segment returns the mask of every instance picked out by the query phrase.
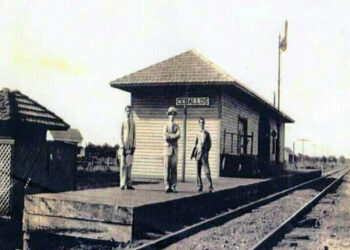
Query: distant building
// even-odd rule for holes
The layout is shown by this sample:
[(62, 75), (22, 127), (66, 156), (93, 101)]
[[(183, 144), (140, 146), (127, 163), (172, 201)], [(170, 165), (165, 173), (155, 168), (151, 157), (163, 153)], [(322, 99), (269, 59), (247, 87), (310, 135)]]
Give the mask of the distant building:
[(53, 130), (49, 130), (47, 133), (47, 140), (50, 141), (56, 141), (74, 144), (79, 146), (81, 143), (83, 139), (83, 138), (79, 130), (74, 128), (71, 128), (66, 131)]
[(78, 157), (84, 157), (85, 155), (85, 148), (81, 146), (81, 144), (83, 140), (83, 138), (80, 131), (76, 128), (72, 128), (65, 131), (49, 130), (47, 133), (47, 141), (63, 142), (64, 143), (77, 145), (78, 149), (77, 151)]
[(162, 178), (163, 174), (163, 127), (167, 121), (166, 112), (169, 106), (176, 106), (178, 110), (177, 122), (182, 132), (179, 142), (178, 175), (182, 176), (182, 159), (184, 106), (185, 102), (187, 106), (186, 167), (186, 177), (196, 177), (196, 162), (189, 159), (198, 129), (198, 117), (204, 117), (206, 121), (206, 129), (211, 133), (212, 145), (209, 160), (213, 177), (224, 176), (226, 171), (222, 171), (223, 159), (232, 157), (233, 163), (225, 168), (233, 168), (243, 162), (256, 162), (261, 169), (273, 168), (284, 163), (284, 153), (285, 123), (294, 123), (293, 119), (283, 113), (248, 88), (195, 51), (191, 50), (115, 80), (110, 83), (111, 86), (131, 93), (131, 104), (133, 108), (133, 115), (136, 126), (136, 148), (133, 167), (133, 176)]

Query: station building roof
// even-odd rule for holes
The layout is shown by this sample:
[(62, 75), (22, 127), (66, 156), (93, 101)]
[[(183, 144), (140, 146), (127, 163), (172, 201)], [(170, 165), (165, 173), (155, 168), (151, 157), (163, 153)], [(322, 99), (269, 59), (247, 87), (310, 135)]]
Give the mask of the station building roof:
[(148, 87), (185, 86), (191, 85), (214, 86), (227, 86), (243, 92), (250, 98), (254, 99), (260, 104), (276, 115), (281, 118), (282, 121), (292, 123), (294, 120), (274, 107), (274, 106), (252, 91), (230, 75), (225, 72), (213, 63), (194, 50), (190, 50), (188, 51), (135, 72), (122, 77), (110, 82), (110, 86), (123, 90), (130, 91), (136, 88)]
[(14, 122), (27, 124), (31, 124), (44, 127), (48, 129), (65, 130), (69, 128), (70, 126), (54, 113), (50, 111), (40, 104), (17, 90), (12, 91), (4, 87), (0, 92), (0, 122), (5, 122), (9, 121)]

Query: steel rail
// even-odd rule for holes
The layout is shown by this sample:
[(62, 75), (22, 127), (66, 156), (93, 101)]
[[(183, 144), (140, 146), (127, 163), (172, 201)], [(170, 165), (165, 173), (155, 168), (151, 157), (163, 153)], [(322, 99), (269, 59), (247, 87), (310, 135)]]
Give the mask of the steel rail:
[(330, 184), (317, 195), (302, 207), (286, 220), (279, 226), (261, 240), (251, 249), (254, 250), (266, 249), (270, 249), (278, 243), (286, 233), (290, 232), (294, 227), (295, 222), (297, 222), (300, 217), (308, 213), (317, 202), (325, 196), (331, 189), (337, 185), (350, 170), (349, 168), (339, 177)]
[(312, 180), (302, 183), (290, 188), (250, 203), (237, 208), (207, 219), (200, 222), (184, 228), (180, 230), (163, 236), (157, 239), (142, 245), (138, 246), (134, 248), (135, 250), (156, 249), (164, 248), (178, 241), (194, 234), (205, 229), (207, 229), (216, 225), (221, 225), (226, 222), (230, 220), (240, 216), (250, 211), (259, 207), (267, 204), (293, 192), (298, 189), (302, 188), (315, 183), (326, 178), (343, 170), (344, 168), (329, 172), (322, 176)]

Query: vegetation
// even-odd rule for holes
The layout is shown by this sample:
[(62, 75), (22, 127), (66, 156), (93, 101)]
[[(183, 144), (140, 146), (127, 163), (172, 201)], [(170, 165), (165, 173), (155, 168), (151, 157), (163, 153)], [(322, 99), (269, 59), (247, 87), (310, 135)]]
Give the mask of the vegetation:
[(96, 145), (92, 143), (88, 143), (88, 144), (85, 148), (85, 156), (86, 160), (89, 160), (89, 158), (94, 157), (99, 157), (97, 158), (103, 157), (107, 157), (116, 158), (117, 151), (119, 150), (119, 145), (117, 144), (114, 146), (112, 146), (106, 143), (102, 145)]

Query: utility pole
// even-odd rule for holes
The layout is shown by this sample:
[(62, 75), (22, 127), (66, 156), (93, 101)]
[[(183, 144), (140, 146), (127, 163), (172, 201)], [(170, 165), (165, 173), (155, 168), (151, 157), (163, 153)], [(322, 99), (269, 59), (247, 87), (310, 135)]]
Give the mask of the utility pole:
[(304, 143), (310, 140), (303, 138), (301, 139), (297, 139), (297, 140), (302, 142), (302, 160), (303, 166), (305, 166), (304, 161)]
[(285, 21), (285, 34), (283, 39), (281, 41), (281, 34), (279, 34), (278, 47), (278, 106), (277, 106), (279, 111), (280, 109), (280, 86), (281, 78), (280, 80), (281, 68), (281, 52), (282, 52), (286, 51), (287, 47), (287, 43), (288, 25), (288, 21)]
[(187, 125), (187, 108), (186, 101), (188, 100), (185, 100), (184, 107), (184, 111), (183, 128), (184, 132), (183, 136), (182, 159), (182, 182), (185, 182), (185, 174), (186, 156), (186, 143)]
[(295, 160), (295, 142), (293, 142), (293, 152), (292, 163), (294, 166)]
[[(278, 43), (278, 105), (277, 107), (279, 111), (280, 109), (280, 86), (281, 78), (280, 80), (281, 68), (281, 52), (284, 52), (287, 48), (287, 37), (288, 23), (289, 22), (285, 21), (285, 35), (283, 39), (281, 39), (281, 34), (279, 34)], [(281, 152), (280, 141), (281, 143), (280, 137), (280, 133), (281, 125), (279, 119), (277, 122), (277, 148), (276, 161), (278, 165), (280, 162), (281, 154), (280, 150)]]
[(279, 38), (278, 45), (279, 43), (278, 56), (278, 110), (280, 110), (280, 72), (281, 70), (280, 71), (281, 64), (280, 66), (281, 50), (281, 36), (279, 33)]

